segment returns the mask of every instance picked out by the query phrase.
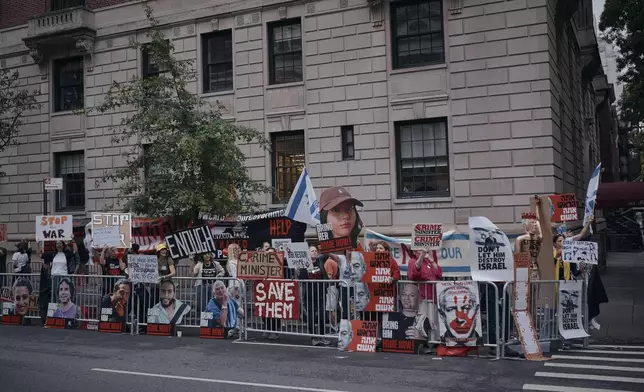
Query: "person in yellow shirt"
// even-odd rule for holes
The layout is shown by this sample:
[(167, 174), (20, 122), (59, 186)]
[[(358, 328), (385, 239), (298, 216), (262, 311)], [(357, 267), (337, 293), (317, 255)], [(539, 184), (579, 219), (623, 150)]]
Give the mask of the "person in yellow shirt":
[(585, 226), (579, 234), (573, 235), (569, 231), (565, 234), (557, 234), (553, 236), (553, 254), (555, 266), (555, 280), (571, 280), (571, 274), (575, 277), (580, 273), (583, 266), (573, 265), (572, 267), (570, 262), (563, 262), (562, 255), (563, 246), (565, 241), (578, 241), (586, 237), (593, 221), (593, 216), (590, 217)]

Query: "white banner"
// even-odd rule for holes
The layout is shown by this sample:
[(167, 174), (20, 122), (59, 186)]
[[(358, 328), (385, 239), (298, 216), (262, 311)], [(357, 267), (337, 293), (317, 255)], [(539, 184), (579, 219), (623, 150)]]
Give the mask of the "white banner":
[(447, 346), (474, 346), (481, 345), (482, 341), (482, 331), (478, 283), (473, 281), (454, 281), (450, 282), (437, 282), (436, 287), (438, 300), (439, 326), (441, 338), (441, 342)]
[(483, 217), (469, 217), (469, 227), (471, 230), (470, 242), (471, 250), (471, 257), (470, 262), (472, 278), (477, 281), (493, 281), (498, 282), (513, 281), (514, 277), (513, 262), (513, 253), (511, 244), (505, 233), (503, 232), (487, 218)]
[(562, 261), (572, 263), (582, 263), (596, 265), (598, 264), (598, 247), (596, 242), (586, 241), (564, 241), (562, 252)]
[[(594, 212), (597, 196), (598, 188), (600, 180), (601, 167), (601, 163), (599, 163), (593, 172), (589, 181), (586, 194), (584, 215), (583, 224), (585, 226), (589, 218)], [(593, 233), (591, 225), (590, 229), (591, 233)]]
[(48, 215), (44, 216), (38, 215), (36, 218), (35, 231), (36, 237), (36, 241), (40, 242), (49, 241), (55, 241), (59, 240), (68, 241), (73, 239), (73, 215)]
[(558, 325), (561, 336), (566, 340), (580, 338), (584, 338), (589, 336), (584, 329), (582, 321), (582, 310), (583, 286), (582, 281), (561, 281), (559, 284), (559, 300), (557, 313), (558, 315)]
[(308, 243), (304, 242), (293, 243), (289, 241), (289, 242), (284, 244), (284, 251), (286, 260), (289, 268), (300, 269), (302, 268), (311, 269), (313, 265), (308, 249), (309, 249)]
[(156, 255), (138, 255), (132, 254), (128, 256), (128, 273), (133, 283), (158, 283), (158, 274), (157, 259)]
[(289, 238), (281, 238), (279, 239), (272, 239), (271, 241), (271, 245), (276, 251), (281, 252), (285, 250), (285, 245), (291, 243), (291, 239)]

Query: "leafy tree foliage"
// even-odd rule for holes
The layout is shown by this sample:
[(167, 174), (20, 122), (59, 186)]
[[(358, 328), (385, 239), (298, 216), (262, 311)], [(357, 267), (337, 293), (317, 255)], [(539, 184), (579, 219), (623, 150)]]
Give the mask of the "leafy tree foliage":
[[(193, 62), (174, 59), (172, 42), (164, 37), (149, 5), (144, 6), (151, 28), (149, 34), (151, 42), (145, 45), (145, 50), (161, 72), (157, 76), (135, 77), (124, 83), (114, 82), (103, 101), (93, 110), (99, 113), (127, 112), (119, 124), (112, 126), (114, 144), (123, 146), (123, 165), (108, 172), (101, 181), (115, 183), (119, 194), (118, 204), (128, 211), (149, 216), (182, 216), (197, 218), (198, 213), (207, 213), (227, 216), (252, 210), (258, 206), (255, 195), (271, 191), (264, 185), (252, 180), (245, 166), (245, 156), (237, 144), (254, 142), (267, 149), (268, 144), (264, 136), (255, 130), (221, 119), (221, 108), (210, 105), (190, 90), (190, 84), (197, 80)], [(133, 44), (138, 50), (141, 45)]]

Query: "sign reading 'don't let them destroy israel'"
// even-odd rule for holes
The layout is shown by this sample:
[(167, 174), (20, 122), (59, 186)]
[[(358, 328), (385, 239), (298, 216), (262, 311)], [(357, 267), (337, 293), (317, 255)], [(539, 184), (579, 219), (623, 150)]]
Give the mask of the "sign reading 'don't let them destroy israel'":
[(576, 221), (578, 218), (578, 204), (574, 194), (563, 194), (559, 195), (549, 195), (550, 205), (551, 221), (557, 223)]
[(582, 321), (582, 314), (581, 305), (584, 301), (582, 281), (561, 281), (559, 284), (559, 299), (557, 315), (558, 315), (558, 325), (561, 336), (566, 340), (580, 338), (584, 338), (589, 336), (584, 329)]
[(438, 249), (441, 247), (442, 235), (442, 224), (414, 224), (412, 231), (412, 239), (411, 250)]
[(240, 254), (237, 267), (237, 278), (241, 279), (258, 280), (271, 278), (276, 279), (282, 279), (283, 277), (284, 256), (282, 252), (269, 252), (245, 251)]
[(39, 215), (36, 218), (36, 241), (41, 242), (45, 241), (70, 240), (73, 238), (73, 215), (49, 215), (45, 216)]
[(211, 231), (208, 226), (204, 225), (205, 226), (198, 226), (176, 232), (166, 236), (165, 240), (172, 258), (176, 260), (177, 259), (185, 258), (192, 254), (197, 255), (208, 253), (214, 253), (216, 250), (214, 239)]
[(298, 282), (281, 280), (265, 280), (254, 283), (254, 315), (259, 317), (285, 319), (295, 320), (299, 318), (300, 314), (299, 309), (299, 286)]
[(132, 242), (132, 221), (131, 214), (127, 213), (92, 213), (92, 237), (94, 246), (103, 248), (104, 247), (131, 248)]

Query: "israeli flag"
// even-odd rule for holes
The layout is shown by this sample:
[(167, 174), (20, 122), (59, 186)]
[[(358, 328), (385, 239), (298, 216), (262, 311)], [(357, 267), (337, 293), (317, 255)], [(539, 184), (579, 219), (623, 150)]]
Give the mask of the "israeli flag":
[[(590, 179), (587, 190), (585, 204), (585, 208), (583, 224), (584, 228), (589, 218), (594, 212), (600, 178), (601, 166), (600, 162), (593, 172)], [(593, 233), (592, 226), (590, 229), (591, 233)]]
[(294, 189), (284, 213), (285, 216), (295, 221), (306, 223), (312, 226), (320, 224), (320, 218), (319, 203), (306, 168), (304, 168)]

